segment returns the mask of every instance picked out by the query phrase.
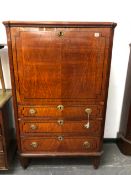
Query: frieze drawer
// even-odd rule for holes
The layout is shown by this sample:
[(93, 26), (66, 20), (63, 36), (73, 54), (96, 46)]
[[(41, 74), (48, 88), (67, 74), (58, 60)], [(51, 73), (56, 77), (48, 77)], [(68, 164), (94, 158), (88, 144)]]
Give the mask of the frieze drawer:
[(91, 118), (101, 118), (102, 116), (103, 106), (101, 105), (94, 105), (76, 106), (72, 106), (56, 105), (52, 105), (50, 106), (18, 106), (18, 113), (20, 117), (39, 117), (52, 118), (50, 119), (57, 118), (74, 119), (86, 119), (89, 114)]

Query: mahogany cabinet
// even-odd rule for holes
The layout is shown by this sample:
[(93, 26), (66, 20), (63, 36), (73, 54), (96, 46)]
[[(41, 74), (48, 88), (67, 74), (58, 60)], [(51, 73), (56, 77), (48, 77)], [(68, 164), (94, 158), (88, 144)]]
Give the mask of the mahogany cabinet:
[[(126, 155), (131, 155), (131, 52), (130, 50), (130, 54), (129, 58), (127, 74), (125, 86), (125, 90), (124, 94), (122, 110), (121, 116), (120, 127), (119, 129), (117, 143), (119, 148), (122, 153)], [(131, 49), (131, 44), (130, 47)]]
[(13, 92), (15, 119), (17, 134), (18, 150), (22, 166), (26, 168), (31, 157), (61, 156), (60, 157), (66, 156), (70, 157), (75, 156), (88, 156), (92, 158), (94, 167), (97, 168), (99, 164), (100, 157), (103, 152), (102, 147), (105, 118), (110, 68), (113, 38), (113, 34), (116, 24), (107, 22), (100, 23), (94, 22), (32, 22), (6, 21), (4, 24), (6, 28), (9, 51), (9, 56), (11, 76)]

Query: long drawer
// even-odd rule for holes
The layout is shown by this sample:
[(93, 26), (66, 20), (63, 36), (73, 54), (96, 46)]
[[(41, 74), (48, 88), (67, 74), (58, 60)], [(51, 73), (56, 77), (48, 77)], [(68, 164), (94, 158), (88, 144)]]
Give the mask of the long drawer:
[(61, 120), (20, 120), (19, 122), (20, 126), (20, 130), (21, 134), (30, 133), (36, 134), (45, 133), (80, 133), (85, 133), (86, 135), (90, 135), (99, 136), (101, 132), (101, 120), (92, 120), (86, 121), (88, 120), (84, 120), (78, 121), (80, 120), (73, 121), (65, 120), (59, 119)]
[(65, 106), (61, 105), (55, 106), (56, 105), (52, 105), (48, 106), (18, 106), (18, 111), (19, 117), (42, 117), (54, 119), (60, 118), (71, 119), (86, 119), (88, 115), (89, 114), (91, 118), (101, 118), (102, 116), (103, 106), (101, 105), (93, 105), (75, 106)]
[(60, 135), (56, 137), (27, 137), (21, 138), (21, 144), (22, 152), (27, 153), (40, 153), (44, 152), (46, 153), (50, 152), (50, 153), (66, 152), (70, 153), (71, 152), (92, 152), (99, 151), (100, 141), (100, 139), (95, 137), (94, 138), (84, 137), (76, 136), (78, 137), (63, 136)]
[(99, 136), (101, 132), (101, 120), (91, 120), (90, 119), (89, 124), (87, 120), (78, 121), (80, 120), (75, 121), (71, 121), (65, 120), (60, 119), (60, 120), (25, 120), (20, 120), (19, 125), (20, 123), (20, 128), (21, 134), (28, 133), (34, 133), (32, 134), (39, 133), (74, 133), (85, 133), (87, 135), (93, 134), (91, 135)]

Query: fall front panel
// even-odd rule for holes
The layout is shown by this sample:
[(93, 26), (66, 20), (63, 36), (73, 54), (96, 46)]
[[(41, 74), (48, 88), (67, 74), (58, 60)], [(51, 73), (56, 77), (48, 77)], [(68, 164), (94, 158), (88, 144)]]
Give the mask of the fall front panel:
[(74, 28), (75, 29), (69, 30), (63, 30), (62, 36), (59, 36), (59, 29), (38, 31), (34, 31), (30, 29), (23, 31), (19, 31), (18, 34), (14, 38), (15, 59), (13, 60), (16, 65), (15, 74), (17, 94), (17, 101), (19, 102), (30, 101), (35, 100), (37, 104), (38, 99), (46, 100), (51, 99), (62, 99), (70, 101), (71, 99), (75, 99), (76, 101), (80, 101), (88, 99), (95, 99), (103, 97), (103, 91), (106, 79), (104, 78), (104, 74), (106, 70), (105, 65), (105, 59), (107, 59), (105, 50), (106, 44), (106, 38), (100, 34), (96, 38), (94, 31), (86, 28), (80, 32)]

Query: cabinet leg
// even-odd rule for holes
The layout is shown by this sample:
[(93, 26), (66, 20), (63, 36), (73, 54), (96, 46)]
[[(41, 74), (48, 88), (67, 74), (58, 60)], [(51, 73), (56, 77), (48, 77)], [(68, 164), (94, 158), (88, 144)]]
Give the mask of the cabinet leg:
[(24, 169), (26, 169), (30, 162), (30, 158), (19, 156), (19, 158), (21, 165)]
[(96, 157), (94, 157), (92, 158), (94, 169), (98, 169), (100, 162), (100, 157), (98, 156)]

